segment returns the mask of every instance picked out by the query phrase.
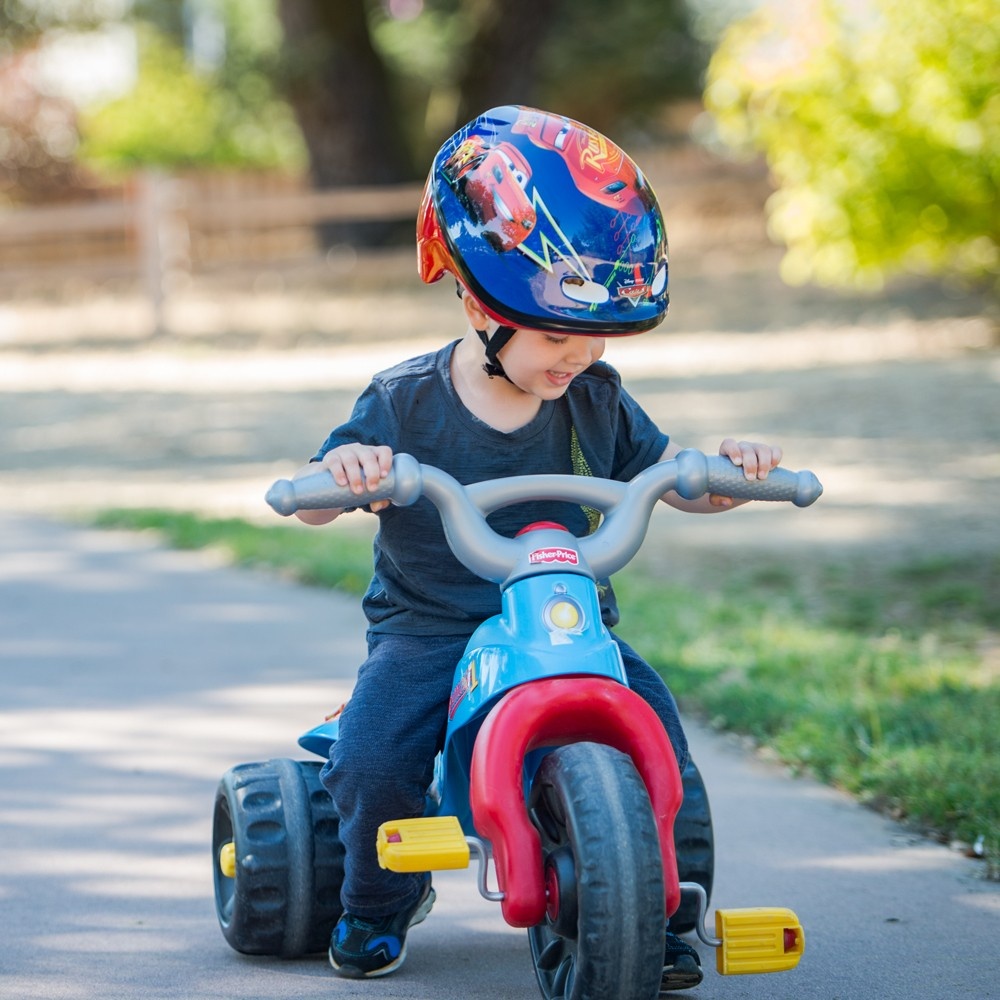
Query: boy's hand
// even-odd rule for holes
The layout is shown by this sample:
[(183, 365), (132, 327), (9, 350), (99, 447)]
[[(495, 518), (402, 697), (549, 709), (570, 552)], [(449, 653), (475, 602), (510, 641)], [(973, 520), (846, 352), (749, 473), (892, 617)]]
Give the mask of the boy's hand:
[[(391, 448), (387, 446), (373, 446), (356, 443), (340, 446), (327, 453), (320, 464), (330, 472), (338, 486), (348, 486), (356, 494), (376, 489), (391, 470), (393, 455)], [(370, 503), (370, 508), (374, 513), (390, 505), (390, 500), (380, 500)]]
[[(730, 459), (734, 464), (743, 468), (747, 480), (764, 480), (771, 470), (779, 465), (782, 457), (782, 449), (777, 446), (745, 441), (738, 441), (727, 437), (720, 446), (719, 454)], [(730, 507), (734, 505), (733, 498), (714, 494), (709, 499), (712, 505), (718, 507)]]

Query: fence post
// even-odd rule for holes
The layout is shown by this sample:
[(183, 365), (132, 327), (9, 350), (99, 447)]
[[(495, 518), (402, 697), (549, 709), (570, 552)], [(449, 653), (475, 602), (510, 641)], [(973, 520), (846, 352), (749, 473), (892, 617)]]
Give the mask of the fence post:
[(137, 178), (137, 231), (142, 283), (151, 308), (152, 336), (158, 338), (167, 336), (169, 332), (166, 316), (166, 300), (170, 285), (180, 272), (187, 270), (189, 263), (189, 234), (186, 216), (183, 211), (183, 200), (180, 181), (169, 177), (162, 171), (153, 169), (140, 172)]

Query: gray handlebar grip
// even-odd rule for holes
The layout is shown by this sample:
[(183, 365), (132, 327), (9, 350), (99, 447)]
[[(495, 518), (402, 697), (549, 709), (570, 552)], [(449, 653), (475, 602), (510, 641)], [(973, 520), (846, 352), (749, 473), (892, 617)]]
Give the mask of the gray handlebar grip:
[(277, 514), (288, 517), (299, 509), (294, 482), (287, 479), (280, 479), (273, 483), (265, 495), (266, 502)]
[(789, 501), (800, 507), (810, 506), (823, 493), (823, 488), (815, 474), (807, 470), (796, 472), (781, 468), (772, 469), (766, 480), (747, 480), (742, 469), (723, 456), (706, 456), (696, 450), (688, 449), (677, 454), (678, 471), (677, 492), (686, 499), (693, 500), (707, 493), (744, 499), (771, 501)]
[(419, 498), (423, 489), (420, 465), (411, 455), (401, 453), (394, 456), (392, 469), (375, 490), (356, 494), (350, 488), (338, 486), (329, 471), (325, 470), (294, 480), (283, 479), (275, 482), (268, 490), (265, 499), (275, 512), (287, 517), (299, 510), (316, 509), (322, 510), (352, 508), (365, 505), (378, 500), (389, 499), (395, 506), (408, 506)]

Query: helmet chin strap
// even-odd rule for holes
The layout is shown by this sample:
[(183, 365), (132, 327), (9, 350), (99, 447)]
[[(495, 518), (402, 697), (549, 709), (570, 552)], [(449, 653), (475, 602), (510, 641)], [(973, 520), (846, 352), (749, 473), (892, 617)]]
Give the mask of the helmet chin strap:
[(485, 347), (486, 361), (482, 367), (484, 371), (491, 379), (498, 376), (511, 381), (504, 370), (502, 365), (498, 358), (499, 351), (506, 345), (514, 334), (517, 328), (506, 326), (499, 326), (491, 336), (486, 330), (475, 330)]
[[(482, 367), (489, 378), (502, 377), (509, 382), (511, 381), (504, 370), (498, 358), (498, 354), (509, 341), (518, 328), (502, 325), (498, 325), (497, 329), (491, 335), (486, 329), (475, 329), (484, 346), (487, 360)], [(461, 283), (456, 279), (456, 292), (459, 298), (463, 297), (464, 289)]]

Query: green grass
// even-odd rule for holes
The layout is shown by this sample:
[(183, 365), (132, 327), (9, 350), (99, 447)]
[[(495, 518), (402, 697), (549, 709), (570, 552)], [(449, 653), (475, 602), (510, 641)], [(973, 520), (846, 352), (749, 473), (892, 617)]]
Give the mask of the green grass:
[(710, 589), (672, 587), (629, 572), (618, 583), (620, 603), (627, 609), (629, 638), (665, 677), (684, 709), (697, 712), (718, 728), (748, 734), (788, 764), (845, 789), (873, 805), (944, 840), (982, 841), (991, 874), (1000, 875), (1000, 670), (996, 658), (1000, 604), (1000, 560), (996, 556), (888, 566), (860, 561), (814, 568), (805, 587), (798, 588), (796, 575), (778, 566), (755, 566), (735, 575), (718, 576)]
[(372, 575), (372, 548), (370, 539), (348, 531), (320, 532), (292, 521), (279, 526), (263, 526), (238, 518), (210, 518), (183, 512), (149, 509), (114, 509), (100, 513), (93, 521), (99, 527), (156, 532), (174, 548), (194, 550), (211, 548), (223, 551), (237, 565), (269, 569), (305, 584), (340, 589), (353, 594), (363, 594)]
[[(859, 559), (811, 567), (801, 572), (778, 560), (723, 566), (706, 561), (696, 578), (679, 585), (636, 563), (615, 580), (623, 613), (622, 631), (664, 676), (685, 712), (697, 714), (716, 727), (748, 735), (792, 766), (849, 791), (859, 798), (942, 839), (984, 844), (988, 874), (1000, 877), (1000, 606), (1000, 556), (892, 564)], [(221, 547), (238, 564), (272, 569), (306, 583), (362, 594), (370, 576), (371, 540), (346, 530), (320, 532), (292, 525), (262, 526), (235, 519), (220, 520), (172, 512), (122, 510), (103, 513), (100, 526), (155, 530), (177, 548)]]

